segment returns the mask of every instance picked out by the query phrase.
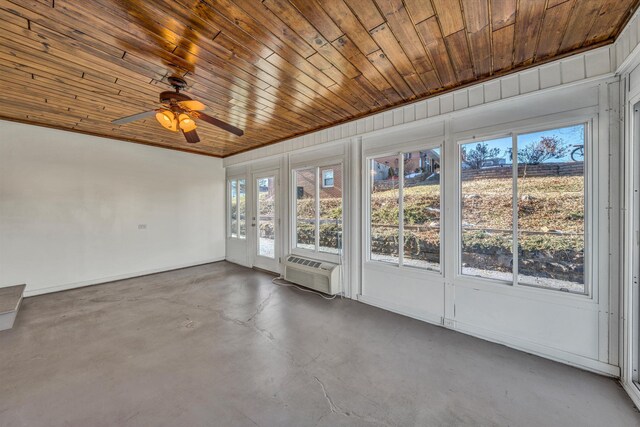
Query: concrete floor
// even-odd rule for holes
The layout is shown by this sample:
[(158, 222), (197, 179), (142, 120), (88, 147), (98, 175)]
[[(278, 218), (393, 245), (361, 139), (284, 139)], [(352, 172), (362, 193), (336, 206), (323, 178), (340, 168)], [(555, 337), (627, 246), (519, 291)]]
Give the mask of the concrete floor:
[(463, 425), (556, 426), (640, 426), (640, 415), (616, 381), (349, 300), (326, 301), (315, 295), (273, 285), (269, 275), (223, 262), (26, 299), (13, 329), (0, 333), (0, 426), (282, 426), (401, 425), (438, 426)]

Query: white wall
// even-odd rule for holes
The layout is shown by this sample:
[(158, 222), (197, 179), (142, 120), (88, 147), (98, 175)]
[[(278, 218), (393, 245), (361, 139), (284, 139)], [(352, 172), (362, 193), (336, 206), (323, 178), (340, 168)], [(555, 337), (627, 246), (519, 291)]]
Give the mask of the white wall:
[(0, 120), (0, 287), (27, 283), (26, 295), (32, 295), (224, 259), (224, 170), (219, 159)]
[[(360, 301), (587, 369), (615, 376), (619, 376), (618, 316), (620, 287), (615, 275), (617, 270), (609, 268), (609, 254), (617, 255), (614, 233), (620, 227), (615, 213), (620, 165), (617, 111), (619, 107), (619, 80), (614, 74), (616, 59), (611, 45), (470, 87), (224, 159), (228, 176), (245, 176), (270, 164), (281, 164), (283, 181), (281, 196), (285, 222), (292, 213), (289, 201), (291, 195), (287, 184), (291, 167), (303, 159), (311, 161), (343, 153), (345, 168), (345, 237), (345, 277), (349, 278), (346, 294)], [(521, 286), (509, 286), (459, 276), (456, 262), (458, 239), (455, 219), (457, 215), (457, 142), (463, 139), (530, 128), (534, 130), (573, 120), (590, 122), (593, 130), (592, 183), (589, 196), (592, 206), (591, 252), (593, 256), (590, 295), (579, 296)], [(362, 166), (368, 156), (385, 153), (413, 144), (415, 148), (434, 141), (444, 146), (443, 184), (444, 192), (444, 274), (413, 271), (367, 262), (366, 249), (366, 181)], [(284, 256), (291, 236), (285, 232), (282, 236)], [(243, 250), (238, 246), (226, 254), (231, 259)]]

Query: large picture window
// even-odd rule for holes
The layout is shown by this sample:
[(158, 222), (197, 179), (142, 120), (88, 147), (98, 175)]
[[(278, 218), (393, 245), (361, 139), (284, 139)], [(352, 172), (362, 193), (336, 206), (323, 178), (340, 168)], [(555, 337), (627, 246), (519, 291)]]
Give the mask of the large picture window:
[(342, 247), (342, 223), (343, 219), (342, 210), (343, 205), (342, 190), (342, 166), (338, 164), (320, 167), (312, 167), (293, 170), (293, 184), (295, 200), (295, 248), (329, 254), (340, 254)]
[(518, 134), (510, 137), (460, 144), (461, 195), (461, 274), (506, 280), (511, 282), (576, 293), (586, 293), (585, 278), (585, 173), (584, 169), (586, 132), (586, 124), (581, 124), (544, 131)]
[(228, 181), (229, 201), (229, 230), (228, 234), (230, 238), (246, 239), (246, 183), (245, 179), (232, 179)]
[(369, 256), (370, 260), (399, 265), (422, 268), (436, 271), (440, 271), (440, 215), (441, 193), (440, 178), (441, 152), (440, 148), (434, 148), (401, 153), (397, 155), (377, 157), (369, 160), (369, 187), (370, 229)]

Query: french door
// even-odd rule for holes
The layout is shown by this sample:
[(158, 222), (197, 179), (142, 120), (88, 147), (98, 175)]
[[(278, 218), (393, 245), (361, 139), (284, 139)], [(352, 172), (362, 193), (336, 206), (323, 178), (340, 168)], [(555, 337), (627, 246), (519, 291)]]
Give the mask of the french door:
[(266, 270), (274, 272), (279, 272), (280, 248), (280, 222), (278, 196), (278, 181), (279, 171), (275, 170), (271, 171), (263, 172), (253, 174), (254, 197), (252, 222), (251, 227), (253, 235), (254, 246), (253, 255), (253, 266)]

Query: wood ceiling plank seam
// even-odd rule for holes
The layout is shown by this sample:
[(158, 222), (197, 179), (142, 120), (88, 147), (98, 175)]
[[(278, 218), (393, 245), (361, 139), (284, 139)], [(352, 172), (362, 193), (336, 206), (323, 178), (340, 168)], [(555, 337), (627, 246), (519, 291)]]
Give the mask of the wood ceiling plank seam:
[(343, 32), (333, 19), (330, 18), (316, 0), (289, 0), (289, 2), (298, 10), (299, 14), (305, 18), (326, 40), (334, 40), (341, 36)]
[(377, 27), (385, 22), (385, 20), (377, 8), (372, 0), (344, 0), (345, 3), (360, 22), (364, 29), (368, 32)]
[[(192, 20), (189, 22), (197, 23), (200, 21), (206, 26), (213, 25), (226, 36), (264, 59), (273, 53), (273, 51), (232, 23), (222, 16), (217, 11), (208, 1), (204, 0), (197, 3), (195, 7), (192, 7), (183, 0), (171, 0), (171, 3), (167, 3), (163, 0), (160, 1), (168, 5), (165, 9), (170, 16), (175, 7), (172, 6), (173, 2), (177, 3), (183, 6), (184, 10), (189, 10), (189, 15), (181, 14)], [(192, 19), (192, 15), (196, 17), (198, 19)]]
[[(44, 75), (37, 75), (33, 74), (31, 79), (27, 80), (30, 86), (38, 86), (38, 82), (43, 81), (42, 88), (44, 94), (47, 89), (54, 89), (58, 91), (66, 91), (73, 90), (86, 96), (92, 99), (99, 99), (103, 105), (109, 101), (117, 100), (117, 98), (113, 96), (101, 94), (87, 89), (61, 77), (58, 77), (53, 79)], [(145, 108), (149, 109), (154, 104), (145, 103), (134, 99), (129, 105), (136, 105), (140, 108)], [(6, 57), (2, 53), (3, 47), (0, 47), (0, 58)], [(19, 77), (13, 75), (13, 79), (19, 80)]]
[(284, 40), (274, 33), (272, 29), (265, 27), (258, 21), (233, 2), (229, 0), (209, 0), (213, 7), (222, 15), (226, 17), (229, 21), (237, 26), (248, 34), (266, 44), (275, 52), (284, 52), (289, 50), (299, 56), (306, 58), (310, 49), (304, 49), (305, 43), (302, 48)]
[[(114, 58), (120, 57), (120, 59), (124, 59), (124, 50), (118, 48), (114, 55), (113, 49), (110, 45), (100, 42), (100, 39), (92, 38), (91, 40), (83, 36), (91, 33), (96, 30), (91, 26), (87, 26), (84, 17), (73, 10), (68, 8), (59, 7), (57, 11), (63, 11), (72, 15), (68, 17), (61, 12), (53, 14), (51, 18), (43, 18), (49, 20), (53, 19), (61, 26), (71, 29), (70, 33), (61, 33), (52, 28), (49, 29), (59, 33), (71, 39), (84, 44), (87, 49), (96, 49), (110, 55)], [(140, 59), (133, 55), (136, 60), (132, 61), (132, 58), (127, 58), (127, 62), (133, 62), (138, 63), (141, 61), (148, 62)], [(151, 49), (154, 47), (147, 44), (147, 49)], [(189, 64), (179, 64), (184, 68)], [(72, 19), (72, 22), (67, 22), (67, 19)], [(43, 27), (47, 27), (44, 23)], [(81, 29), (84, 31), (77, 31)]]
[(464, 28), (464, 22), (462, 18), (462, 13), (459, 1), (457, 0), (431, 0), (440, 25), (443, 38), (445, 39), (450, 35), (456, 33)]
[(569, 18), (568, 27), (558, 52), (563, 53), (577, 48), (583, 45), (586, 38), (596, 19), (602, 5), (599, 0), (583, 0), (577, 3)]
[[(454, 84), (460, 84), (462, 76), (460, 76), (455, 64), (453, 56), (451, 54), (449, 44), (447, 40), (448, 35), (446, 35), (439, 14), (438, 7), (442, 8), (442, 4), (439, 6), (432, 1), (435, 13), (434, 18), (436, 23), (433, 27), (433, 32), (438, 32), (436, 39), (440, 40), (443, 47), (441, 54), (444, 56), (444, 64), (450, 68), (454, 74), (453, 79)], [(450, 28), (454, 27), (450, 24), (449, 24)], [(464, 28), (464, 21), (462, 25)], [(453, 0), (457, 2), (459, 0)], [(430, 23), (430, 20), (426, 21)], [(443, 58), (439, 58), (441, 61)]]
[(436, 15), (422, 21), (416, 25), (416, 29), (425, 47), (432, 57), (435, 68), (440, 80), (443, 84), (445, 88), (454, 86), (457, 82), (455, 72), (451, 63), (451, 60), (446, 49), (446, 45), (439, 26)]
[(492, 32), (499, 30), (515, 23), (517, 8), (517, 0), (490, 0)]
[(415, 25), (431, 17), (435, 14), (435, 11), (432, 4), (430, 0), (404, 0), (404, 4)]
[[(214, 81), (211, 82), (215, 84), (220, 84), (219, 80), (217, 83), (214, 79)], [(236, 79), (236, 83), (239, 83), (237, 81)], [(250, 84), (249, 87), (251, 87)]]
[[(263, 62), (260, 64), (265, 65), (265, 63)], [(349, 114), (349, 113), (345, 111), (345, 114)], [(237, 53), (237, 49), (236, 52), (233, 53)], [(217, 38), (216, 40), (218, 40)], [(224, 35), (223, 34), (223, 36), (224, 36)], [(246, 57), (245, 56), (245, 58), (246, 58)], [(255, 64), (254, 63), (254, 65), (255, 65)]]
[(299, 50), (298, 53), (305, 58), (315, 53), (315, 50), (303, 39), (259, 1), (251, 0), (232, 0), (237, 6), (251, 16), (255, 16), (267, 20), (269, 24), (268, 28), (272, 31), (279, 38), (293, 50)]
[(611, 37), (617, 27), (621, 25), (621, 22), (626, 20), (625, 10), (629, 15), (633, 10), (632, 6), (634, 0), (610, 0), (601, 7), (598, 19), (594, 23), (586, 37), (583, 46), (588, 45), (606, 40)]
[(395, 68), (384, 52), (381, 49), (366, 56), (367, 58), (380, 73), (385, 76), (394, 89), (400, 96), (404, 100), (414, 99), (415, 95), (413, 91), (405, 80)]
[(333, 102), (340, 108), (344, 110), (347, 114), (357, 114), (357, 110), (346, 101), (340, 97), (334, 96), (336, 97), (327, 96), (328, 89), (317, 82), (310, 76), (290, 64), (283, 58), (276, 54), (275, 54), (267, 60), (272, 64), (276, 65), (280, 68), (284, 67), (285, 71), (294, 76), (301, 83), (311, 90)]
[[(283, 21), (296, 31), (302, 37), (318, 52), (329, 61), (343, 74), (348, 78), (354, 78), (359, 74), (358, 70), (336, 50), (327, 40), (320, 30), (310, 22), (303, 23), (304, 19), (299, 10), (295, 8), (292, 4), (284, 1), (274, 0), (268, 0), (263, 3), (274, 13), (282, 12), (284, 17)], [(317, 8), (317, 14), (324, 13), (323, 8)], [(327, 15), (324, 18), (325, 22), (330, 19)], [(293, 18), (298, 25), (294, 25)], [(350, 101), (345, 99), (346, 103)]]
[[(319, 96), (324, 98), (323, 94), (314, 90), (298, 79), (287, 73), (287, 70), (282, 70), (272, 64), (264, 59), (261, 58), (252, 64), (266, 72), (270, 72), (271, 74), (280, 75), (283, 82), (282, 87), (291, 87), (288, 85), (293, 85), (294, 90), (301, 90), (305, 88), (308, 89), (307, 95), (313, 98)], [(340, 117), (344, 117), (350, 114), (348, 110), (344, 109), (344, 104), (334, 103), (332, 97), (328, 97), (325, 104), (335, 111)], [(312, 86), (317, 86), (317, 84), (314, 80)], [(245, 58), (245, 60), (251, 61), (251, 58)], [(302, 83), (302, 87), (298, 86)], [(274, 70), (278, 70), (275, 73)]]
[(98, 67), (102, 66), (108, 69), (113, 69), (130, 78), (140, 79), (143, 76), (151, 78), (157, 78), (158, 74), (154, 71), (146, 69), (145, 70), (137, 69), (136, 71), (132, 70), (133, 65), (128, 67), (121, 63), (122, 59), (110, 57), (115, 63), (103, 57), (104, 53), (99, 53), (99, 57), (88, 57), (89, 54), (80, 50), (71, 48), (66, 44), (60, 41), (51, 39), (44, 40), (33, 32), (29, 30), (14, 32), (8, 35), (10, 23), (0, 27), (0, 36), (5, 39), (13, 41), (33, 48), (37, 46), (37, 49), (45, 53), (55, 55), (68, 61), (76, 64), (86, 69), (91, 69), (99, 73)]
[(475, 75), (474, 74), (472, 62), (469, 51), (466, 32), (464, 29), (445, 37), (445, 43), (455, 71), (456, 73), (458, 82), (462, 83), (466, 83), (474, 79)]
[(369, 60), (350, 40), (346, 35), (333, 42), (334, 46), (360, 71), (362, 75), (366, 77), (367, 81), (383, 94), (386, 99), (393, 105), (403, 99), (393, 87), (388, 80)]
[[(296, 111), (300, 114), (307, 114), (306, 110), (301, 109), (297, 107), (294, 107), (284, 102), (281, 97), (275, 97), (271, 94), (266, 91), (267, 88), (263, 89), (252, 87), (248, 87), (253, 90), (257, 90), (262, 99), (264, 99), (270, 102), (268, 106), (270, 109), (272, 105), (281, 105), (287, 108), (292, 109), (292, 111)], [(203, 71), (201, 71), (195, 76), (196, 80), (200, 76), (202, 76)], [(219, 77), (225, 78), (225, 80), (229, 80), (226, 75), (221, 73)], [(310, 115), (311, 118), (316, 116)]]
[[(311, 63), (326, 74), (330, 75), (335, 80), (345, 87), (346, 91), (351, 99), (371, 104), (372, 105), (377, 105), (380, 103), (367, 92), (353, 79), (348, 79), (335, 67), (320, 54), (316, 53), (308, 58)], [(367, 107), (367, 111), (371, 109), (371, 107)], [(362, 76), (360, 73), (356, 78)]]
[(476, 78), (486, 77), (491, 74), (491, 54), (490, 9), (489, 0), (462, 0), (461, 4), (461, 8), (466, 29), (469, 52), (473, 65), (474, 74)]
[[(557, 54), (560, 48), (562, 42), (568, 29), (568, 20), (562, 19), (566, 16), (570, 16), (577, 3), (575, 0), (568, 0), (555, 4), (546, 10), (545, 17), (541, 29), (541, 34), (548, 34), (545, 44), (538, 43), (534, 60), (542, 60)], [(565, 25), (560, 26), (561, 23)]]
[(513, 47), (514, 41), (514, 34), (515, 24), (510, 24), (512, 25), (505, 26), (493, 31), (492, 35), (493, 45), (493, 73), (510, 69), (513, 65), (513, 59), (514, 51)]
[(418, 73), (400, 45), (386, 22), (372, 30), (372, 36), (385, 55), (390, 61), (393, 67), (408, 84), (415, 96), (427, 93), (428, 89), (419, 77), (416, 79), (411, 76), (418, 76)]
[(333, 42), (342, 35), (347, 35), (363, 54), (366, 55), (378, 50), (378, 45), (371, 36), (370, 32), (354, 14), (347, 4), (342, 0), (330, 0), (322, 3), (322, 8), (325, 14), (336, 23), (336, 24), (343, 32), (337, 37), (327, 39)]
[(541, 26), (546, 8), (547, 0), (519, 0), (515, 24), (514, 57), (514, 65), (528, 65), (532, 62), (534, 58)]
[(437, 90), (442, 85), (436, 74), (436, 81), (434, 81), (431, 73), (434, 69), (431, 59), (418, 34), (408, 13), (402, 0), (376, 0), (376, 4), (386, 20), (390, 30), (394, 35), (405, 54), (412, 63), (416, 71), (429, 91)]

